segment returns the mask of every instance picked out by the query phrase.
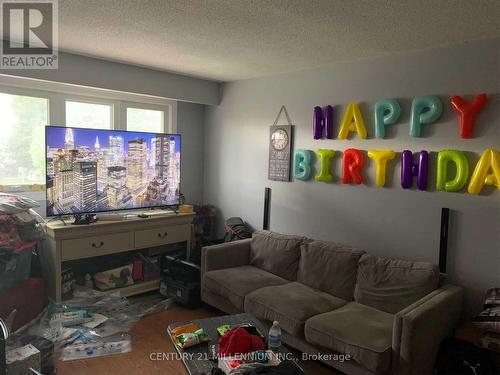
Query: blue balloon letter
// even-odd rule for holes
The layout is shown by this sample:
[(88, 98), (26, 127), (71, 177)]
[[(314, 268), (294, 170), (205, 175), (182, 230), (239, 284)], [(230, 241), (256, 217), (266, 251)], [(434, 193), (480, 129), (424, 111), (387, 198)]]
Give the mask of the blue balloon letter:
[(311, 175), (311, 160), (313, 152), (309, 150), (296, 150), (294, 156), (294, 178), (305, 181), (309, 179)]
[(426, 96), (422, 97), (418, 97), (413, 100), (411, 109), (410, 118), (410, 136), (415, 137), (420, 137), (421, 133), (421, 125), (426, 124), (430, 124), (434, 122), (441, 116), (442, 112), (442, 102), (438, 97), (434, 96)]
[(392, 125), (396, 123), (399, 119), (401, 114), (401, 108), (399, 104), (396, 100), (392, 99), (385, 99), (378, 101), (375, 105), (374, 114), (375, 112), (375, 134), (376, 138), (385, 138), (385, 126)]

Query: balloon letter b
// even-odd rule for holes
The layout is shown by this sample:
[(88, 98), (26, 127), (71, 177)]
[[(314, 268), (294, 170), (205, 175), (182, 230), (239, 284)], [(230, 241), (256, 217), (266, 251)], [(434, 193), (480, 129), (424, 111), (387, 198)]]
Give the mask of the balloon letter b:
[(479, 194), (485, 184), (488, 185), (495, 186), (500, 190), (500, 154), (498, 151), (491, 149), (486, 149), (483, 153), (474, 170), (468, 187), (468, 192), (471, 194)]
[(309, 179), (311, 174), (311, 161), (312, 151), (308, 150), (296, 150), (294, 156), (294, 178), (300, 180), (304, 180), (304, 181)]
[(392, 99), (383, 99), (385, 100), (378, 101), (375, 105), (374, 114), (375, 112), (375, 134), (376, 138), (385, 138), (385, 126), (392, 125), (396, 123), (399, 119), (401, 114), (401, 108), (399, 104), (396, 100)]
[[(436, 189), (441, 191), (454, 192), (460, 190), (466, 185), (469, 174), (469, 168), (468, 161), (465, 155), (462, 151), (450, 150), (443, 150), (438, 153), (437, 160), (437, 176)], [(449, 181), (447, 179), (448, 162), (454, 162), (456, 169), (456, 174), (454, 179)]]
[(376, 164), (376, 185), (379, 187), (383, 187), (385, 184), (386, 176), (387, 162), (395, 158), (395, 152), (392, 150), (368, 150), (368, 157), (374, 160)]
[(417, 176), (417, 186), (419, 190), (426, 190), (427, 185), (428, 167), (428, 152), (424, 150), (420, 152), (419, 158), (419, 162), (414, 164), (413, 161), (413, 156), (411, 151), (406, 150), (402, 152), (401, 161), (401, 185), (403, 189), (408, 189), (412, 186), (412, 182), (413, 176)]
[(458, 96), (453, 96), (450, 102), (452, 107), (458, 115), (460, 124), (460, 138), (472, 138), (473, 136), (474, 123), (477, 113), (486, 105), (487, 101), (487, 95), (483, 93), (477, 96), (470, 102), (466, 102), (462, 97)]
[(410, 136), (415, 137), (420, 137), (421, 133), (421, 125), (426, 124), (430, 124), (434, 122), (441, 116), (442, 112), (442, 102), (438, 97), (434, 96), (426, 96), (422, 97), (418, 97), (413, 100), (411, 109), (410, 118)]
[(342, 181), (344, 184), (348, 184), (351, 182), (351, 178), (358, 185), (362, 183), (362, 176), (360, 171), (364, 164), (364, 158), (363, 154), (360, 150), (354, 149), (346, 149), (343, 154), (343, 172)]
[(357, 103), (349, 103), (347, 107), (341, 122), (338, 138), (343, 140), (347, 138), (349, 132), (357, 132), (359, 137), (364, 140), (367, 136), (365, 123), (359, 107)]
[(319, 173), (315, 175), (315, 180), (321, 182), (330, 182), (334, 179), (330, 172), (331, 159), (333, 158), (335, 151), (323, 149), (319, 149), (316, 154), (319, 159), (320, 163)]

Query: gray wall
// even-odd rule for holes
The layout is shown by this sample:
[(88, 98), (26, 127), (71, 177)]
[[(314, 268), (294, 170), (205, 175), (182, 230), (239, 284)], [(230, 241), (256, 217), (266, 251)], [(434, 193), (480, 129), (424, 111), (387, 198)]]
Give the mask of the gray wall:
[[(466, 288), (468, 313), (475, 312), (481, 303), (485, 289), (500, 285), (500, 238), (498, 230), (500, 215), (500, 193), (490, 186), (480, 196), (435, 191), (435, 153), (431, 154), (429, 191), (402, 190), (399, 180), (399, 156), (390, 164), (387, 188), (377, 188), (374, 184), (374, 164), (368, 159), (363, 173), (366, 184), (361, 186), (346, 186), (339, 182), (341, 161), (340, 152), (335, 155), (333, 168), (334, 182), (329, 184), (312, 181), (274, 182), (267, 180), (268, 147), (269, 129), (281, 105), (285, 103), (295, 126), (295, 148), (315, 149), (324, 148), (340, 151), (352, 147), (364, 150), (375, 148), (390, 148), (400, 153), (403, 149), (438, 151), (444, 149), (457, 149), (467, 151), (472, 169), (483, 149), (490, 147), (498, 148), (500, 143), (500, 108), (499, 61), (500, 39), (496, 39), (375, 59), (344, 63), (318, 69), (226, 84), (223, 88), (221, 105), (206, 108), (204, 202), (219, 207), (222, 217), (241, 216), (257, 229), (262, 225), (263, 189), (267, 186), (272, 187), (271, 229), (354, 245), (377, 255), (434, 262), (438, 262), (440, 209), (447, 206), (453, 210), (451, 218), (448, 271), (452, 280)], [(470, 95), (482, 92), (491, 93), (491, 100), (477, 119), (476, 138), (465, 141), (459, 137), (457, 119), (446, 102), (442, 118), (436, 124), (424, 127), (422, 138), (409, 138), (408, 117), (412, 98), (423, 95), (439, 95), (445, 102), (451, 95)], [(350, 100), (359, 102), (368, 127), (369, 140), (313, 140), (311, 128), (312, 109), (316, 105), (334, 105), (335, 133), (345, 106)], [(403, 113), (399, 123), (389, 130), (387, 140), (374, 139), (372, 110), (376, 101), (384, 98), (397, 98), (402, 105)]]
[(4, 74), (72, 84), (161, 97), (205, 104), (218, 104), (220, 100), (220, 84), (217, 82), (156, 70), (83, 56), (67, 53), (59, 52), (59, 68), (55, 70), (22, 70), (0, 69), (0, 74)]
[(204, 120), (205, 107), (203, 105), (183, 102), (178, 102), (177, 111), (177, 128), (182, 137), (181, 142), (181, 171), (182, 175), (181, 184), (181, 192), (186, 196), (186, 203), (195, 204), (202, 204), (203, 174)]

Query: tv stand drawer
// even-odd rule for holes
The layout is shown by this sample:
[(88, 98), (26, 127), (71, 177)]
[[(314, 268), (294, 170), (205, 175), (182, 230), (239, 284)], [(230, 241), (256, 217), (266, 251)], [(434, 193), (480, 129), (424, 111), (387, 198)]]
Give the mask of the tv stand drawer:
[(141, 230), (135, 231), (135, 248), (141, 248), (152, 247), (166, 244), (170, 244), (185, 241), (190, 237), (190, 225), (175, 225), (177, 226), (159, 227), (151, 229)]
[(92, 257), (113, 253), (126, 251), (132, 248), (133, 239), (132, 237), (132, 233), (117, 233), (115, 234), (110, 234), (66, 240), (62, 240), (61, 249), (61, 259), (64, 261), (83, 258)]

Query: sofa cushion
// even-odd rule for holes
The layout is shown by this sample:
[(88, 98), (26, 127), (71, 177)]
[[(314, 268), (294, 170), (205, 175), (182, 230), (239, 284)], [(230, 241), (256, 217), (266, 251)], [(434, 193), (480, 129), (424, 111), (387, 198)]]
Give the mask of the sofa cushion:
[(243, 311), (244, 305), (244, 299), (247, 294), (257, 289), (264, 287), (288, 283), (288, 281), (259, 268), (251, 266), (244, 266), (211, 271), (204, 273), (204, 288), (213, 294), (219, 295), (229, 300), (239, 311)]
[(390, 369), (391, 362), (393, 315), (355, 302), (351, 302), (336, 310), (315, 316), (307, 320), (305, 327), (305, 340), (314, 345), (350, 355), (359, 364), (375, 372), (384, 372)]
[(437, 266), (430, 263), (405, 261), (385, 258), (380, 258), (370, 255), (363, 255), (359, 262), (356, 287), (354, 296), (356, 301), (362, 304), (370, 306), (389, 313), (396, 313), (436, 289), (439, 284), (439, 271)]
[(364, 252), (351, 247), (330, 242), (318, 241), (313, 241), (301, 244), (301, 254), (297, 278), (299, 282), (349, 301), (353, 299), (354, 290), (358, 266), (358, 262)]
[(315, 315), (336, 309), (344, 305), (346, 301), (323, 292), (316, 290), (297, 282), (292, 282), (284, 285), (267, 287), (257, 290), (247, 295), (245, 299), (244, 310), (260, 319), (271, 321), (277, 320), (284, 331), (296, 336), (304, 337), (304, 326), (307, 319)]
[(268, 231), (258, 231), (253, 233), (252, 237), (250, 255), (250, 264), (284, 278), (293, 281), (297, 280), (296, 279), (300, 254), (300, 245), (305, 238), (300, 236), (286, 235)]

